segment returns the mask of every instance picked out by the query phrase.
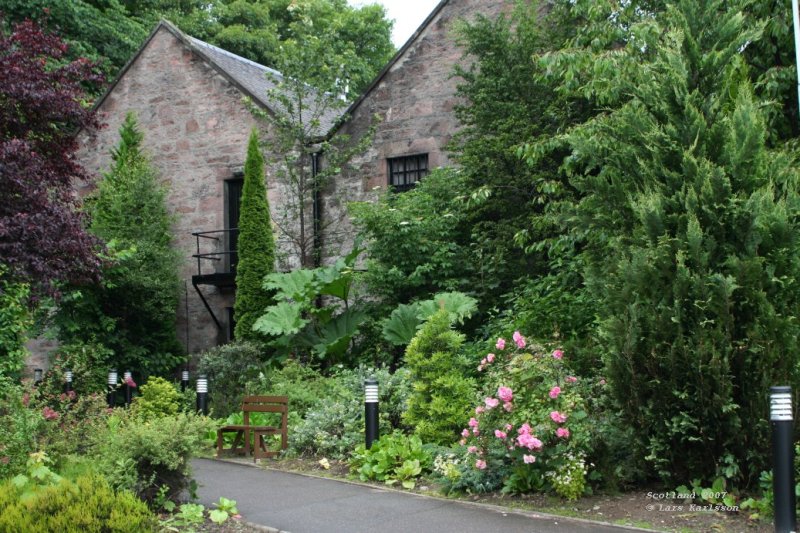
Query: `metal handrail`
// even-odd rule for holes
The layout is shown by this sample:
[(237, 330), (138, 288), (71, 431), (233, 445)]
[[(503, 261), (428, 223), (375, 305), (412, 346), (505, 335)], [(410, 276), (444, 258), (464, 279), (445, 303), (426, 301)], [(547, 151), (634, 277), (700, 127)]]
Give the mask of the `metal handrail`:
[(201, 253), (200, 248), (200, 239), (202, 238), (219, 241), (220, 237), (212, 236), (219, 234), (229, 234), (234, 232), (238, 232), (238, 228), (231, 228), (227, 229), (213, 230), (197, 232), (192, 232), (192, 236), (196, 236), (196, 253), (191, 256), (197, 259), (197, 276), (203, 275), (202, 274), (201, 260), (221, 261), (222, 256), (229, 256), (238, 252), (235, 250), (226, 250), (218, 252), (211, 252)]

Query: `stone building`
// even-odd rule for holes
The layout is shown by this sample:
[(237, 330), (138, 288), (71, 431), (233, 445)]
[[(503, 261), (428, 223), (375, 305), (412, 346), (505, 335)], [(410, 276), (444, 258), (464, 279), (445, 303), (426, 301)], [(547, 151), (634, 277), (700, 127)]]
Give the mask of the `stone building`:
[[(192, 354), (231, 338), (236, 234), (243, 167), (249, 133), (254, 126), (268, 134), (269, 123), (257, 120), (242, 100), (244, 96), (269, 112), (271, 104), (266, 96), (279, 73), (186, 35), (165, 21), (159, 24), (99, 102), (97, 109), (106, 127), (96, 132), (80, 132), (80, 160), (89, 172), (97, 176), (110, 166), (110, 151), (118, 142), (118, 130), (128, 111), (136, 113), (149, 157), (168, 188), (169, 209), (176, 214), (175, 244), (185, 258), (180, 274), (186, 283), (177, 317), (178, 335)], [(319, 199), (322, 217), (329, 221), (318, 240), (324, 257), (336, 257), (353, 239), (353, 230), (346, 216), (346, 202), (375, 198), (376, 190), (391, 185), (400, 190), (413, 186), (429, 169), (450, 164), (445, 147), (458, 127), (454, 114), (456, 80), (450, 77), (454, 65), (463, 59), (451, 33), (457, 20), (479, 13), (492, 17), (511, 5), (507, 0), (443, 0), (362, 95), (347, 109), (348, 120), (337, 123), (335, 115), (323, 117), (323, 130), (360, 137), (369, 127), (374, 114), (381, 118), (370, 147), (353, 162), (352, 168), (332, 181)], [(280, 208), (284, 192), (270, 178), (273, 169), (267, 168), (268, 194), (273, 211)], [(87, 193), (92, 184), (77, 184), (80, 194)], [(298, 264), (290, 258), (282, 268)]]

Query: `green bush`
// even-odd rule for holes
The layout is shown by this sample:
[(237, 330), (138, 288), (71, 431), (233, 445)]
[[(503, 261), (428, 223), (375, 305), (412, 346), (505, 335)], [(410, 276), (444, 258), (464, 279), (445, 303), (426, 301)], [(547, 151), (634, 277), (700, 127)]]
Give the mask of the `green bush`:
[[(302, 454), (323, 455), (339, 459), (346, 457), (355, 450), (358, 445), (364, 442), (364, 378), (375, 377), (379, 384), (379, 394), (380, 430), (381, 434), (387, 434), (399, 426), (410, 392), (410, 382), (407, 370), (401, 369), (392, 375), (385, 369), (360, 368), (353, 370), (341, 370), (329, 378), (321, 378), (327, 388), (326, 394), (309, 407), (303, 419), (290, 417), (289, 438), (290, 449), (295, 453)], [(290, 416), (293, 409), (290, 401)]]
[(477, 385), (469, 376), (468, 366), (459, 353), (464, 341), (464, 336), (452, 330), (448, 312), (444, 308), (432, 316), (423, 326), (406, 350), (405, 360), (411, 375), (413, 390), (403, 419), (425, 443), (450, 444), (456, 440), (459, 429), (470, 412)]
[(223, 418), (240, 410), (242, 396), (250, 392), (247, 385), (251, 382), (255, 381), (264, 367), (267, 353), (255, 343), (238, 340), (228, 344), (211, 348), (200, 355), (198, 366), (198, 373), (206, 375), (209, 381), (210, 404), (216, 417)]
[(16, 384), (0, 390), (0, 479), (9, 477), (23, 471), (27, 462), (29, 454), (36, 450), (38, 437), (46, 423), (41, 411), (28, 408), (31, 392)]
[(24, 360), (27, 354), (25, 347), (26, 333), (32, 322), (28, 307), (29, 288), (26, 284), (12, 283), (4, 278), (7, 269), (0, 263), (0, 389), (5, 378), (18, 378), (20, 372), (24, 365)]
[(0, 531), (11, 533), (48, 532), (81, 533), (86, 531), (123, 532), (137, 533), (156, 530), (157, 520), (144, 503), (131, 493), (125, 491), (115, 492), (103, 477), (96, 475), (85, 475), (73, 482), (63, 478), (57, 485), (44, 486), (23, 501), (20, 497), (22, 492), (11, 480), (0, 486)]
[(178, 413), (181, 405), (181, 395), (174, 385), (165, 379), (158, 377), (151, 377), (147, 382), (140, 387), (140, 395), (132, 400), (131, 412), (145, 420), (150, 420), (166, 416), (174, 415)]
[(99, 469), (115, 488), (130, 490), (148, 502), (157, 496), (162, 487), (167, 486), (165, 497), (176, 498), (189, 484), (191, 473), (190, 458), (202, 448), (205, 432), (216, 429), (216, 425), (206, 417), (183, 413), (151, 419), (143, 419), (130, 412), (118, 409), (109, 417), (106, 429), (94, 436)]
[(362, 481), (373, 480), (384, 481), (388, 486), (400, 482), (405, 489), (413, 489), (418, 477), (431, 471), (432, 457), (430, 452), (424, 448), (421, 439), (415, 435), (409, 436), (397, 431), (382, 437), (373, 443), (370, 449), (366, 449), (365, 443), (360, 445), (355, 449), (349, 463), (351, 473), (357, 474)]
[(45, 374), (39, 388), (42, 393), (56, 397), (64, 391), (64, 370), (71, 370), (73, 374), (73, 390), (78, 395), (83, 395), (95, 393), (102, 393), (106, 392), (108, 371), (111, 367), (110, 363), (113, 353), (102, 344), (93, 339), (91, 340), (76, 340), (71, 343), (60, 346), (51, 362), (51, 366)]

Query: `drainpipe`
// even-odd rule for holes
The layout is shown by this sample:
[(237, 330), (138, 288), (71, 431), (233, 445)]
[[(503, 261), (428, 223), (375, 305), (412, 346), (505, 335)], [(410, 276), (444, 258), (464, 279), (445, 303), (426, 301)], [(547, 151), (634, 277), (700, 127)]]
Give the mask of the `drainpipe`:
[(794, 34), (796, 63), (797, 77), (798, 99), (799, 111), (800, 113), (800, 28), (798, 25), (798, 0), (792, 0), (792, 10)]
[(312, 249), (314, 267), (317, 268), (321, 266), (321, 207), (319, 185), (317, 181), (317, 177), (319, 170), (319, 160), (320, 152), (316, 151), (311, 153), (311, 167), (313, 188), (312, 201), (313, 233), (313, 251)]

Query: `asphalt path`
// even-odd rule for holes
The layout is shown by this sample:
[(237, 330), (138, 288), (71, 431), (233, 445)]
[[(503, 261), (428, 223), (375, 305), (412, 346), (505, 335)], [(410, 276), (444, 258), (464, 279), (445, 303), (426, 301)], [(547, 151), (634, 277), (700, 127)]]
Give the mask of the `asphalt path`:
[(196, 458), (193, 462), (194, 476), (200, 486), (198, 492), (200, 503), (209, 506), (222, 496), (236, 500), (238, 509), (246, 521), (278, 531), (294, 533), (396, 533), (430, 533), (434, 532), (481, 533), (505, 532), (512, 533), (616, 533), (641, 530), (530, 512), (514, 511), (495, 506), (454, 501), (365, 485), (259, 468), (231, 462)]

